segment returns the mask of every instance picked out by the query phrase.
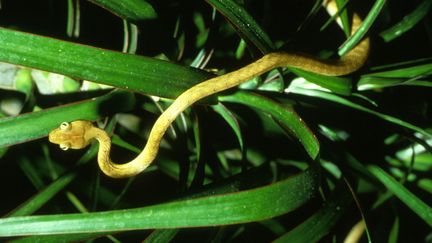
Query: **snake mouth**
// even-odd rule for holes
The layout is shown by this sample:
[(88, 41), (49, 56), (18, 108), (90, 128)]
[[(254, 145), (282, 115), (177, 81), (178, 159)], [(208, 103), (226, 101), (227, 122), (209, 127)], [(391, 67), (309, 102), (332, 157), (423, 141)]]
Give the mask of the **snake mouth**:
[(57, 139), (57, 137), (54, 132), (50, 132), (48, 138), (49, 142), (53, 143), (58, 144)]

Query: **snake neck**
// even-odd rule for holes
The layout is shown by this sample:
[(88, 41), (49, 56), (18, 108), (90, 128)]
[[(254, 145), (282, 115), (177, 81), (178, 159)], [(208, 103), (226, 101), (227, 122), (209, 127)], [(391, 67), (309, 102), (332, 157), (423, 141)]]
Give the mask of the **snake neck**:
[(122, 164), (113, 163), (110, 157), (111, 147), (111, 140), (107, 133), (103, 130), (96, 127), (92, 127), (86, 134), (86, 139), (95, 139), (99, 142), (98, 159), (98, 164), (103, 173), (110, 177), (115, 178), (124, 178), (134, 176), (138, 174), (148, 167), (149, 163), (145, 163), (146, 159), (145, 160), (141, 154), (133, 160), (129, 162)]

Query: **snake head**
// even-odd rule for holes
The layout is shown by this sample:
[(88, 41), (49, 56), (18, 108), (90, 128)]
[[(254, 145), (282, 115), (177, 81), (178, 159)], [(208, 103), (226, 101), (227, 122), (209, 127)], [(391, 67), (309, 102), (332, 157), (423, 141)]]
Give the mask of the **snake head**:
[(90, 144), (90, 139), (88, 139), (87, 133), (92, 129), (93, 125), (90, 121), (78, 120), (71, 122), (62, 122), (58, 128), (52, 130), (49, 134), (49, 140), (51, 143), (58, 144), (62, 150), (75, 149), (80, 149), (85, 147)]

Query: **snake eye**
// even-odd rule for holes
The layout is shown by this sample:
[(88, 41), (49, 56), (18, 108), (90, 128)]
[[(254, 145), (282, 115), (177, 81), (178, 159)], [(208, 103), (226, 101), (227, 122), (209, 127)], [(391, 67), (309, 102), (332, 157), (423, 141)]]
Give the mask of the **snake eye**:
[(63, 143), (58, 145), (61, 147), (59, 148), (65, 151), (69, 149), (70, 148), (70, 144), (68, 143)]
[(70, 123), (66, 122), (62, 122), (60, 125), (60, 130), (65, 131), (67, 131), (71, 129), (71, 127)]

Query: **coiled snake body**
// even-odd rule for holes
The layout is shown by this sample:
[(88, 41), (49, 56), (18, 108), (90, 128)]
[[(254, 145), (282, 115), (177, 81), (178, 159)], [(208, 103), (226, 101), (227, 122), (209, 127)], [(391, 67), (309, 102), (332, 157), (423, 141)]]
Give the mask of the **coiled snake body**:
[[(121, 178), (133, 176), (141, 172), (149, 166), (156, 157), (161, 140), (167, 129), (180, 113), (199, 100), (216, 93), (236, 86), (252, 78), (278, 67), (293, 67), (319, 74), (331, 76), (338, 76), (348, 74), (353, 72), (360, 68), (365, 62), (367, 58), (369, 50), (369, 39), (365, 38), (358, 45), (345, 55), (337, 60), (323, 60), (318, 58), (303, 54), (280, 52), (271, 53), (264, 56), (260, 59), (242, 68), (224, 75), (209, 79), (190, 88), (180, 95), (160, 116), (155, 123), (151, 131), (146, 145), (143, 150), (136, 158), (129, 162), (124, 164), (119, 164), (112, 162), (109, 155), (111, 148), (111, 140), (105, 131), (96, 127), (89, 121), (80, 120), (71, 122), (64, 122), (57, 128), (50, 132), (49, 137), (49, 141), (53, 143), (59, 144), (62, 149), (81, 149), (88, 145), (93, 139), (97, 139), (100, 144), (98, 155), (98, 163), (102, 171), (107, 175), (114, 178)], [(352, 20), (352, 27), (351, 34), (355, 32), (359, 27), (362, 21), (358, 15), (354, 12)], [(331, 0), (324, 3), (327, 10), (331, 13), (338, 12), (334, 1)]]

